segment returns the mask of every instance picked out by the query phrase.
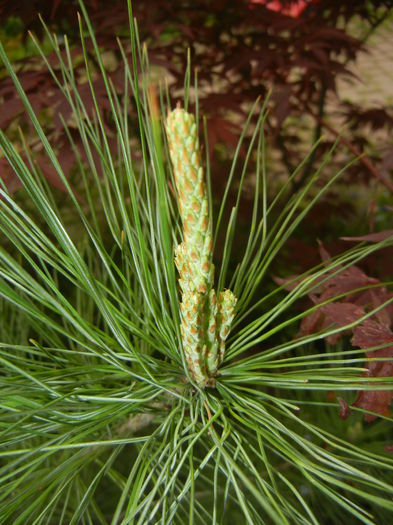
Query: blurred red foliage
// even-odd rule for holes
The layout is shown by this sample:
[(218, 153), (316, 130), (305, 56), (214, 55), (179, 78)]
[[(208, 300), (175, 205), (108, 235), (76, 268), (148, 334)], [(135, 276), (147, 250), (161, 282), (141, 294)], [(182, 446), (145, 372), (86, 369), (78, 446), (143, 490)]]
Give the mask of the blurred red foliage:
[[(363, 21), (367, 34), (380, 24), (390, 12), (391, 1), (364, 0), (345, 2), (338, 0), (282, 0), (274, 2), (267, 0), (229, 0), (189, 2), (158, 0), (148, 2), (133, 0), (134, 15), (138, 21), (141, 40), (147, 42), (151, 64), (163, 67), (170, 76), (171, 93), (181, 92), (189, 47), (192, 64), (198, 68), (200, 111), (207, 116), (210, 149), (212, 154), (218, 142), (234, 147), (251, 103), (273, 87), (266, 129), (272, 143), (290, 173), (302, 159), (304, 138), (296, 125), (286, 126), (287, 122), (295, 117), (301, 122), (308, 116), (313, 138), (318, 140), (324, 128), (328, 133), (320, 147), (299, 176), (299, 185), (305, 179), (326, 149), (330, 147), (335, 133), (325, 119), (327, 93), (335, 96), (337, 77), (351, 76), (348, 66), (364, 47), (363, 42), (351, 35), (347, 25), (355, 18)], [(42, 27), (37, 15), (38, 11), (58, 35), (67, 32), (75, 54), (81, 51), (76, 20), (77, 0), (57, 0), (51, 3), (41, 0), (12, 2), (8, 0), (0, 0), (0, 19), (5, 22), (9, 16), (20, 16), (25, 28), (42, 34)], [(128, 16), (125, 0), (115, 0), (109, 4), (101, 0), (85, 0), (101, 48), (111, 50), (119, 59), (119, 68), (109, 74), (120, 94), (122, 87), (120, 55), (115, 38), (116, 29), (127, 28)], [(352, 126), (344, 143), (356, 155), (366, 148), (369, 140), (368, 126), (382, 128), (391, 126), (393, 116), (388, 108), (371, 109), (336, 101), (337, 110)], [(61, 96), (44, 66), (40, 66), (36, 59), (31, 58), (18, 65), (19, 75), (28, 95), (38, 111), (47, 103), (66, 117), (69, 110), (61, 102)], [(376, 177), (387, 186), (392, 165), (390, 148), (381, 148), (377, 154), (352, 168), (351, 174), (358, 181)], [(8, 79), (1, 79), (0, 84), (0, 97), (3, 101), (3, 109), (0, 115), (0, 125), (3, 130), (15, 119), (24, 119), (23, 110)], [(54, 146), (71, 151), (56, 117), (52, 129), (47, 129)], [(109, 112), (106, 92), (98, 79), (95, 85), (98, 102), (105, 118)], [(76, 74), (82, 64), (76, 66)]]
[[(298, 336), (303, 336), (318, 332), (335, 326), (342, 327), (360, 322), (347, 330), (352, 333), (351, 345), (367, 350), (364, 376), (374, 378), (393, 377), (393, 296), (379, 280), (368, 276), (359, 268), (354, 265), (347, 268), (337, 269), (321, 279), (318, 287), (308, 294), (313, 303), (321, 306), (312, 313), (303, 318)], [(390, 404), (393, 399), (393, 389), (388, 390), (359, 390), (357, 397), (353, 405), (377, 414), (388, 415)], [(383, 232), (370, 236), (360, 237), (374, 243), (388, 236), (390, 232)], [(292, 277), (284, 280), (276, 279), (280, 283), (288, 289), (293, 289), (299, 281)], [(347, 418), (351, 412), (343, 400), (338, 399), (340, 403), (340, 417)], [(335, 344), (343, 337), (343, 331), (325, 337), (328, 343)], [(321, 245), (320, 252), (322, 260), (329, 261), (330, 255)], [(376, 419), (377, 415), (371, 414), (365, 414), (365, 421), (370, 422)], [(370, 316), (360, 321), (370, 311)]]
[(307, 5), (317, 1), (315, 0), (295, 0), (289, 3), (284, 3), (278, 0), (250, 0), (250, 4), (256, 4), (265, 5), (269, 10), (276, 11), (295, 18), (298, 18), (308, 6)]

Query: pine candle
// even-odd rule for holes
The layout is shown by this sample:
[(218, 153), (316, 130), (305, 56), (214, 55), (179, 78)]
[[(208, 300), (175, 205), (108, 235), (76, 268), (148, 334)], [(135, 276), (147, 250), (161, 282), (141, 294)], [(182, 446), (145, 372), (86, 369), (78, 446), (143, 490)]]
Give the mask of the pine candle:
[(203, 170), (200, 159), (199, 144), (195, 120), (193, 115), (178, 107), (169, 113), (166, 123), (166, 128), (178, 199), (178, 203), (183, 227), (183, 242), (177, 246), (175, 253), (175, 261), (179, 274), (179, 281), (181, 292), (181, 331), (183, 348), (188, 366), (194, 381), (201, 386), (209, 385), (224, 357), (225, 343), (234, 315), (236, 298), (230, 290), (221, 291), (218, 301), (214, 287), (214, 266), (212, 262), (212, 229), (209, 214), (208, 200)]

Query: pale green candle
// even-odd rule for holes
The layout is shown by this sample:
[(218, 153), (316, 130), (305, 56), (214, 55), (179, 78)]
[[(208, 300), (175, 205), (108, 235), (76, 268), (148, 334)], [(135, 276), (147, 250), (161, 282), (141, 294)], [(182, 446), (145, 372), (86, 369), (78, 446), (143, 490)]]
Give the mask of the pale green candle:
[(169, 114), (166, 123), (166, 128), (178, 199), (179, 208), (183, 227), (183, 242), (176, 248), (175, 261), (179, 274), (179, 282), (182, 294), (181, 308), (181, 329), (183, 348), (188, 366), (194, 380), (200, 385), (212, 384), (212, 380), (224, 356), (225, 342), (234, 314), (236, 298), (229, 290), (222, 292), (218, 302), (214, 288), (214, 266), (212, 262), (212, 237), (207, 194), (203, 170), (200, 159), (198, 135), (193, 115), (178, 107)]

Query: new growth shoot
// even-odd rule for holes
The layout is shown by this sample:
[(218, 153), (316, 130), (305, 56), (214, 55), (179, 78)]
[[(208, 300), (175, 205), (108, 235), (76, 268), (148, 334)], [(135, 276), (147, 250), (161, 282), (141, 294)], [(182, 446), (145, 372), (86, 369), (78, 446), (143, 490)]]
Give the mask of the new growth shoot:
[(198, 135), (194, 116), (178, 106), (168, 115), (166, 126), (170, 155), (173, 167), (179, 207), (183, 228), (183, 242), (178, 245), (175, 252), (175, 261), (179, 274), (179, 282), (181, 290), (181, 331), (183, 347), (188, 367), (193, 379), (200, 386), (213, 385), (216, 372), (224, 356), (225, 344), (235, 312), (236, 296), (229, 290), (224, 290), (217, 298), (214, 286), (214, 265), (212, 261), (212, 228), (209, 212), (208, 200), (203, 170), (200, 159)]

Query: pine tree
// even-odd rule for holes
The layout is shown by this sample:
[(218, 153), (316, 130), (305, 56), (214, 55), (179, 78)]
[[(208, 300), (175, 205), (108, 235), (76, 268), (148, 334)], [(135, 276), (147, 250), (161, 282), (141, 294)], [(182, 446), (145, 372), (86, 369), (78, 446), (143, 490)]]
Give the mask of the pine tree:
[[(0, 346), (1, 386), (0, 523), (45, 524), (248, 523), (252, 524), (389, 523), (393, 514), (392, 457), (384, 448), (392, 423), (387, 415), (371, 425), (364, 423), (365, 410), (357, 406), (348, 420), (338, 418), (339, 403), (329, 397), (332, 391), (349, 399), (358, 391), (391, 390), (392, 377), (372, 378), (363, 376), (366, 349), (351, 349), (347, 344), (324, 348), (323, 341), (329, 335), (344, 333), (351, 324), (333, 324), (315, 334), (294, 338), (299, 321), (322, 306), (316, 304), (300, 312), (294, 304), (370, 254), (392, 244), (393, 238), (357, 246), (282, 285), (268, 286), (267, 269), (308, 212), (342, 173), (319, 185), (319, 175), (328, 165), (330, 151), (297, 194), (283, 198), (298, 169), (272, 202), (268, 203), (264, 130), (267, 105), (254, 104), (234, 157), (232, 170), (213, 225), (210, 170), (204, 172), (198, 137), (198, 121), (188, 110), (189, 91), (186, 87), (184, 108), (172, 110), (163, 93), (155, 100), (149, 85), (149, 65), (138, 41), (130, 4), (132, 65), (122, 47), (126, 85), (123, 97), (116, 95), (108, 78), (94, 34), (83, 6), (80, 26), (87, 81), (91, 91), (94, 110), (86, 106), (73, 73), (71, 54), (66, 38), (63, 50), (46, 27), (47, 37), (57, 55), (60, 76), (37, 47), (73, 112), (76, 129), (65, 127), (72, 145), (77, 132), (84, 150), (73, 148), (80, 190), (77, 195), (0, 44), (0, 55), (14, 82), (48, 162), (63, 182), (78, 235), (73, 235), (26, 142), (20, 148), (0, 132), (0, 149), (24, 187), (23, 205), (2, 186), (0, 205), (0, 232), (6, 243), (0, 250), (1, 341)], [(245, 175), (251, 155), (256, 157), (256, 188), (248, 239), (237, 265), (233, 247)], [(91, 55), (104, 82), (117, 142), (115, 151), (109, 147), (108, 130), (95, 98)], [(247, 149), (240, 182), (232, 180), (241, 147)], [(221, 263), (214, 268), (218, 233), (225, 239)], [(224, 219), (231, 191), (237, 192), (228, 225)], [(137, 138), (129, 124), (131, 104), (137, 112)], [(370, 309), (362, 320), (372, 317), (380, 307)], [(326, 304), (334, 304), (338, 297), (330, 297)]]

